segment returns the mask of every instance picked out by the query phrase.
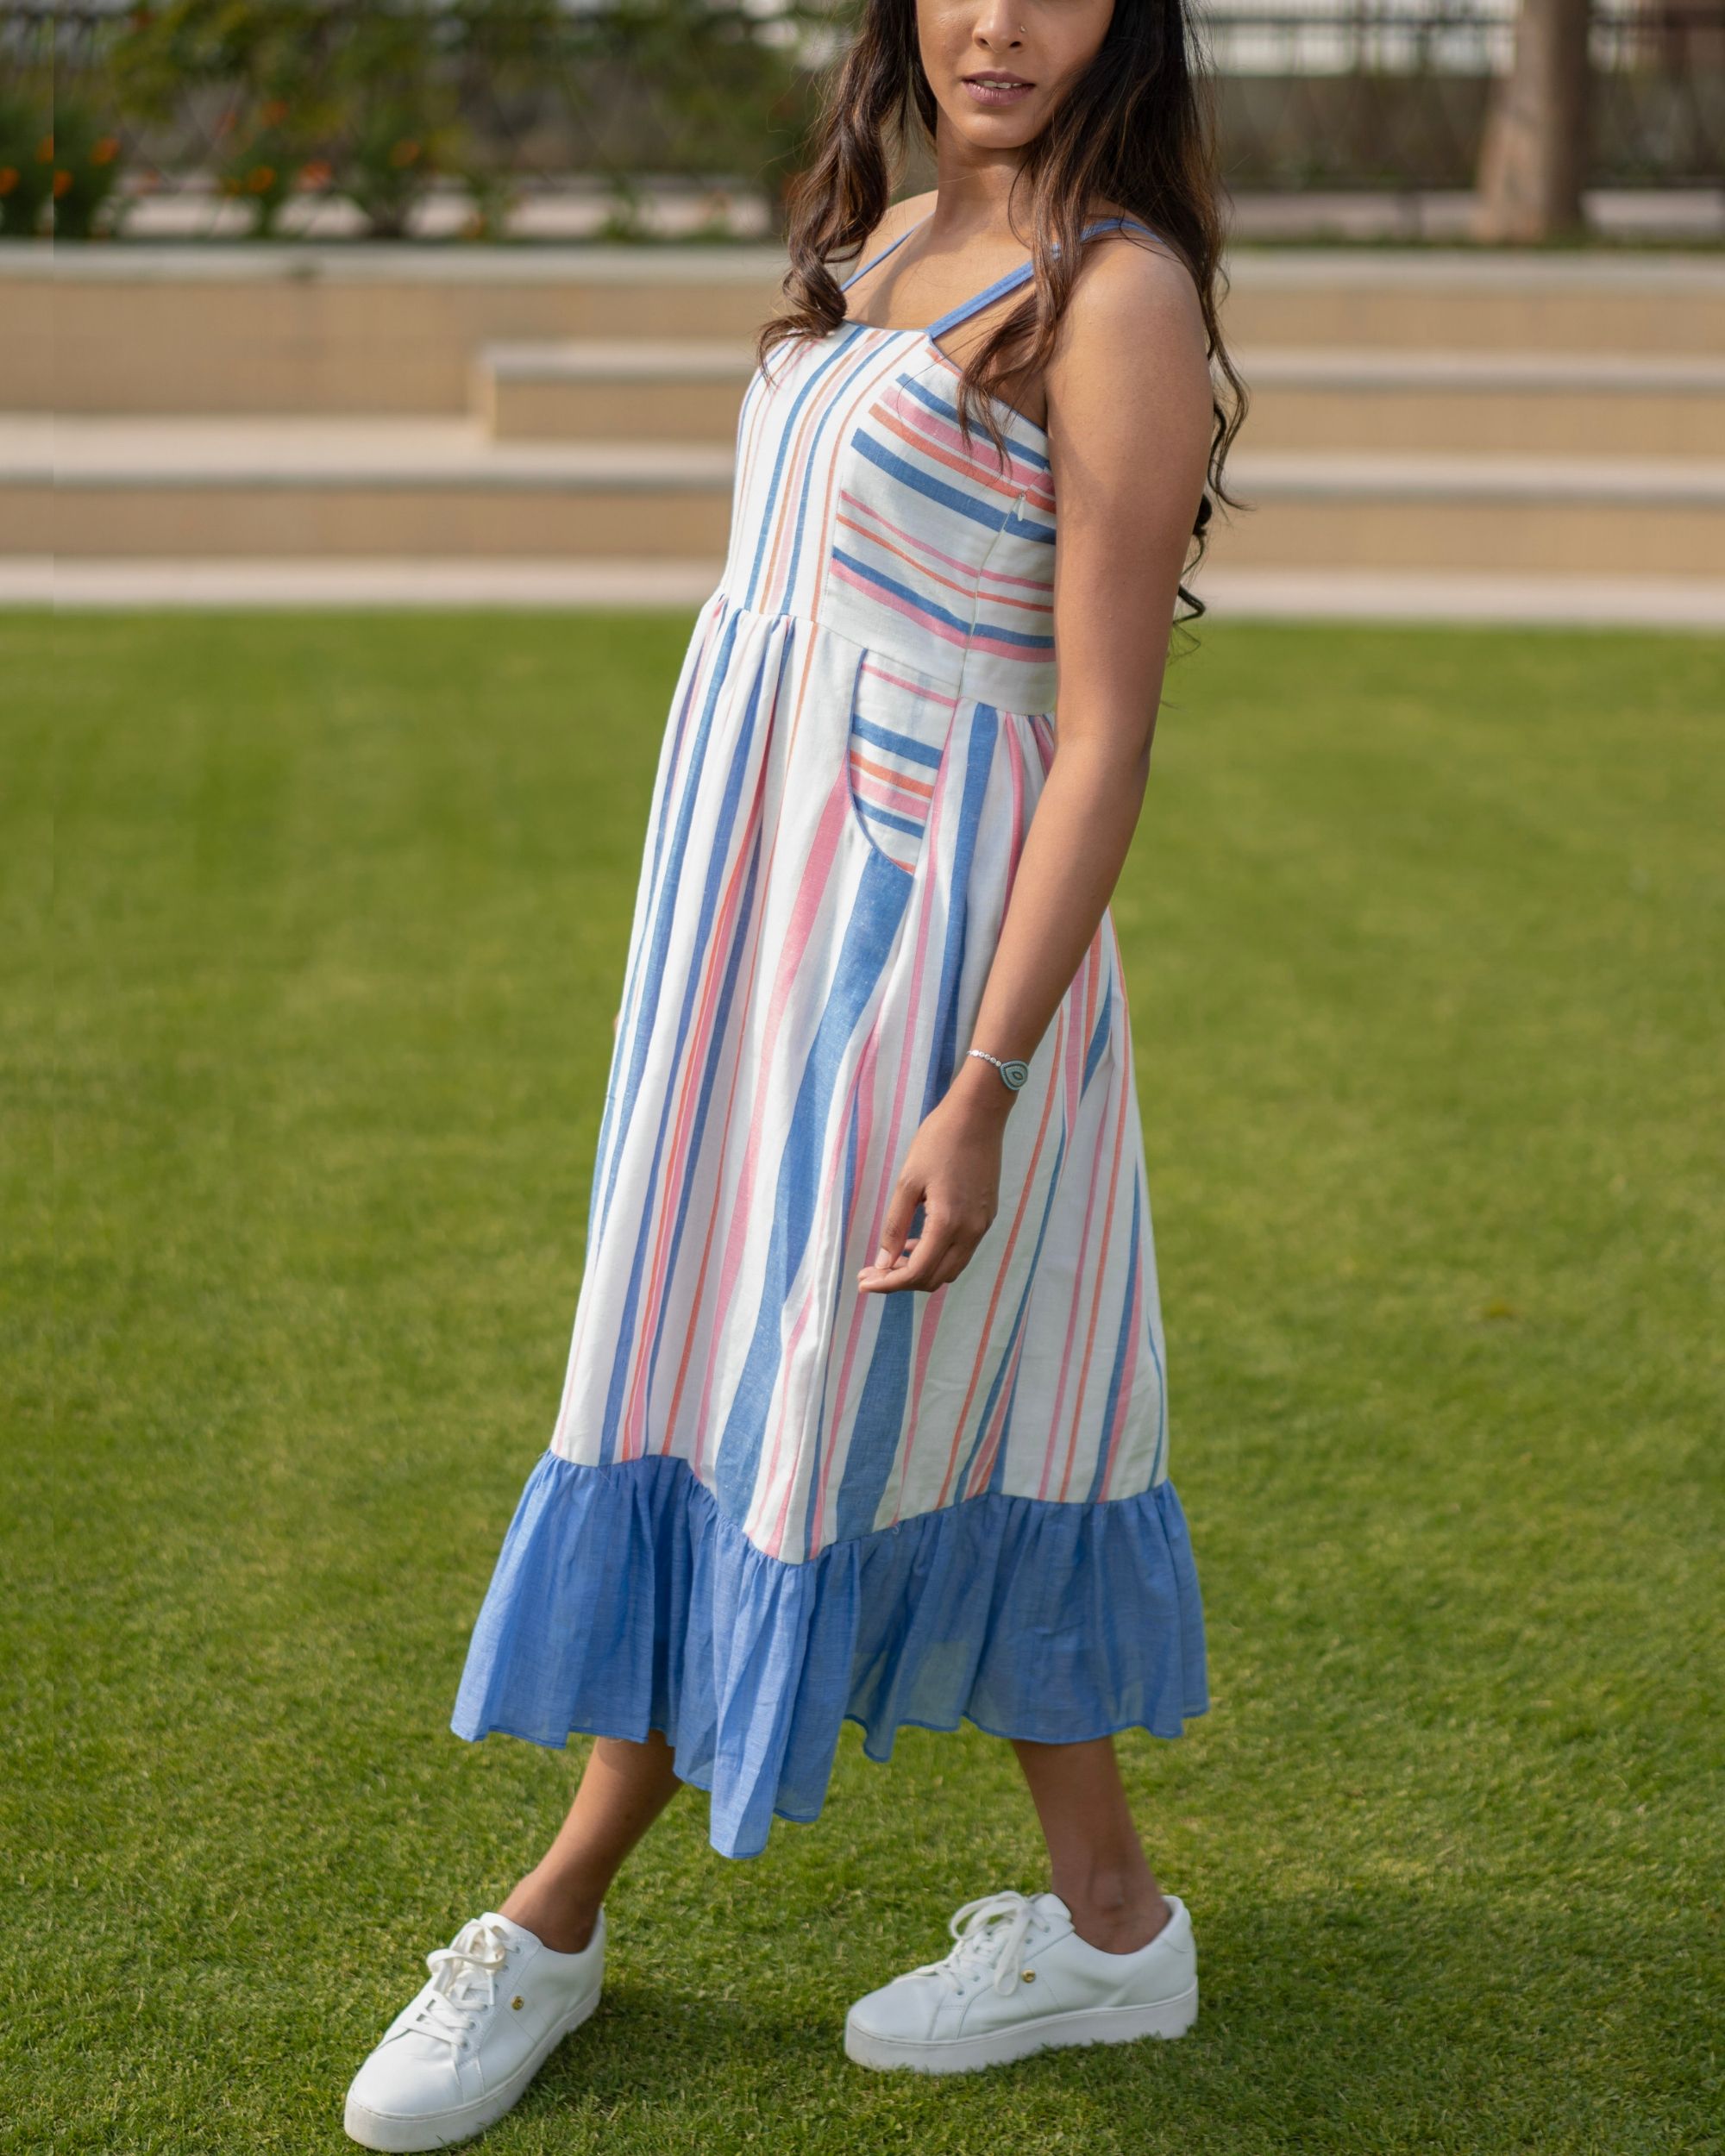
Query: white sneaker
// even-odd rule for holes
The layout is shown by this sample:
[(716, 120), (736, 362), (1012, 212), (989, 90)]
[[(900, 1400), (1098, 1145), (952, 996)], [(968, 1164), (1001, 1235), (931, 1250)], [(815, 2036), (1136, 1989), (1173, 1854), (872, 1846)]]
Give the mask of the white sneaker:
[(1051, 1891), (1032, 1897), (1005, 1891), (964, 1904), (949, 1922), (957, 1945), (944, 1959), (913, 1969), (856, 2002), (846, 2019), (845, 2049), (853, 2061), (874, 2068), (906, 2067), (927, 2072), (958, 2071), (1015, 2060), (1046, 2047), (1182, 2035), (1197, 2013), (1196, 1956), (1189, 1915), (1179, 1898), (1164, 1896), (1173, 1914), (1157, 1936), (1136, 1952), (1115, 1954), (1094, 1947), (1076, 1933), (1066, 1903)]
[(591, 2015), (599, 2000), (604, 1966), (605, 1921), (602, 1908), (587, 1946), (577, 1954), (557, 1953), (545, 1947), (532, 1933), (499, 1913), (487, 1913), (465, 1925), (451, 1944), (426, 1956), (432, 1977), (392, 2024), (360, 2069), (347, 2094), (344, 2125), (349, 2138), (374, 2151), (413, 2152), (443, 2148), (480, 2133), (513, 2107), (556, 2042)]

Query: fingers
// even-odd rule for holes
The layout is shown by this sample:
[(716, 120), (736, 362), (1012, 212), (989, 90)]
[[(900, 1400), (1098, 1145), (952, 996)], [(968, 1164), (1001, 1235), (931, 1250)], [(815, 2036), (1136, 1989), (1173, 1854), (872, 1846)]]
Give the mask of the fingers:
[[(865, 1269), (858, 1282), (862, 1292), (890, 1293), (912, 1288), (931, 1293), (957, 1277), (968, 1264), (988, 1225), (988, 1219), (936, 1205), (927, 1207), (923, 1232), (910, 1244), (910, 1256)], [(883, 1235), (885, 1248), (895, 1250), (902, 1246), (902, 1233), (896, 1243)], [(894, 1213), (889, 1212), (888, 1227), (894, 1227)]]
[(863, 1269), (858, 1279), (868, 1280), (884, 1275), (904, 1262), (903, 1253), (913, 1218), (924, 1195), (919, 1183), (901, 1178), (895, 1187), (881, 1227), (880, 1245), (873, 1264)]

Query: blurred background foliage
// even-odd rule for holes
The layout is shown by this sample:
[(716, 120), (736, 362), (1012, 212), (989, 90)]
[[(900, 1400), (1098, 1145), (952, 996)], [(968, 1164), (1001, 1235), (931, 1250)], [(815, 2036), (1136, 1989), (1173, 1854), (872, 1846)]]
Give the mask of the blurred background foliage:
[[(775, 228), (825, 65), (842, 43), (857, 0), (8, 0), (0, 9), (0, 234), (85, 237), (121, 229), (129, 205), (149, 192), (208, 190), (242, 207), (246, 232), (273, 235), (297, 197), (337, 197), (369, 237), (401, 238), (434, 191), (455, 196), (466, 237), (503, 237), (524, 194), (578, 179), (605, 197), (604, 237), (649, 237), (652, 189), (681, 180), (712, 191), (712, 237), (734, 236), (730, 209), (746, 197), (760, 227)], [(1489, 112), (1516, 42), (1518, 0), (1198, 0), (1198, 34), (1212, 61), (1224, 170), (1231, 187), (1261, 191), (1465, 189), (1473, 184)], [(1609, 187), (1725, 186), (1725, 0), (1595, 0), (1575, 31), (1590, 47), (1587, 179)], [(1534, 9), (1559, 0), (1520, 0), (1523, 26)]]
[[(418, 204), (439, 183), (459, 186), (469, 202), (469, 236), (497, 236), (524, 183), (570, 171), (604, 175), (614, 197), (610, 225), (621, 235), (637, 225), (640, 175), (736, 178), (776, 204), (813, 111), (815, 75), (833, 47), (831, 10), (796, 0), (763, 10), (726, 0), (619, 0), (575, 8), (549, 0), (169, 0), (163, 5), (9, 8), (0, 28), (0, 231), (82, 237), (120, 222), (116, 182), (128, 168), (146, 190), (196, 173), (246, 207), (254, 235), (271, 235), (295, 193), (333, 193), (354, 206), (373, 238), (404, 237)], [(106, 188), (96, 185), (90, 144), (100, 138), (108, 163)], [(66, 187), (53, 175), (76, 159), (76, 180)]]

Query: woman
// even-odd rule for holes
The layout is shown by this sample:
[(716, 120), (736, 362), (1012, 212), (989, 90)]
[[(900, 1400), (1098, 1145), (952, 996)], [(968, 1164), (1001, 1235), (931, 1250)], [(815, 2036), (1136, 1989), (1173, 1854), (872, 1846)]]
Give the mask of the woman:
[[(1048, 1842), (1050, 1891), (987, 1893), (953, 1918), (954, 1950), (856, 2003), (844, 2040), (861, 2065), (950, 2071), (1066, 2043), (1182, 2034), (1196, 2013), (1195, 1952), (1186, 1908), (1159, 1889), (1133, 1827), (1111, 1739), (1129, 1726), (1171, 1736), (1207, 1706), (1198, 1583), (1167, 1459), (1161, 1326), (1125, 991), (1108, 903), (1139, 814), (1179, 580), (1220, 485), (1237, 389), (1215, 328), (1218, 234), (1178, 0), (871, 0), (793, 206), (787, 298), (743, 407), (731, 558), (696, 629), (662, 748), (592, 1194), (587, 1255), (560, 1418), (518, 1507), (472, 1642), (454, 1725), (461, 1735), (597, 1736), (567, 1822), (501, 1906), (467, 1924), (354, 2081), (346, 2124), (367, 2147), (422, 2150), (476, 2134), (513, 2104), (552, 2046), (598, 2002), (610, 1881), (682, 1781), (710, 1790), (712, 1845), (733, 1857), (759, 1852), (773, 1815), (814, 1817), (847, 1714), (883, 1759), (899, 1726), (976, 1724), (1013, 1741)], [(889, 207), (889, 132), (919, 123), (933, 138), (938, 186)]]

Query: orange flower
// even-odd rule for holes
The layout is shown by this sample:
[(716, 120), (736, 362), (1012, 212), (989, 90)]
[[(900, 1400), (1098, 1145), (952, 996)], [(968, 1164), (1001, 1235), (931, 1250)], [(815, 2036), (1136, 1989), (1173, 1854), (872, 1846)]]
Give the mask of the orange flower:
[(38, 146), (36, 155), (39, 161), (52, 162), (54, 155), (54, 140), (53, 135), (49, 134), (41, 139)]
[(267, 164), (260, 164), (252, 168), (248, 174), (247, 183), (252, 192), (261, 194), (268, 191), (274, 184), (277, 176), (275, 168)]
[(9, 195), (18, 185), (20, 175), (15, 166), (0, 167), (0, 198)]
[(286, 118), (288, 108), (285, 101), (273, 98), (260, 107), (260, 118), (266, 127), (278, 127)]
[(315, 160), (308, 162), (302, 167), (299, 177), (302, 185), (308, 188), (323, 188), (329, 185), (332, 176), (331, 167), (326, 160)]
[(56, 199), (60, 198), (72, 189), (74, 184), (73, 175), (68, 171), (60, 169), (54, 172), (52, 185), (52, 195)]
[(112, 162), (118, 154), (121, 147), (118, 137), (110, 135), (99, 138), (91, 147), (91, 161), (98, 167)]
[(421, 155), (421, 145), (415, 140), (408, 138), (397, 141), (391, 153), (391, 163), (398, 169), (414, 163)]

